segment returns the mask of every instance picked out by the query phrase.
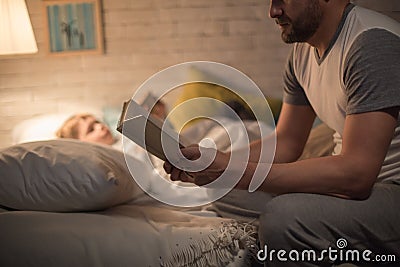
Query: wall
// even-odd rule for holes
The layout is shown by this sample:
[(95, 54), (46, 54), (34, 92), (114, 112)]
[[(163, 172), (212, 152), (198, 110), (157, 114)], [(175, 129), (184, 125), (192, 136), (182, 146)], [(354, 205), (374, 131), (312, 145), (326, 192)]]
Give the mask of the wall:
[(353, 0), (354, 3), (361, 6), (374, 10), (378, 11), (384, 14), (393, 18), (398, 21), (400, 21), (400, 1), (398, 0)]
[[(119, 105), (131, 96), (137, 87), (151, 75), (171, 65), (194, 60), (209, 60), (223, 63), (233, 66), (246, 74), (256, 82), (266, 96), (281, 97), (281, 72), (289, 47), (281, 42), (278, 29), (273, 21), (267, 17), (269, 1), (247, 0), (102, 0), (102, 7), (105, 50), (104, 54), (56, 57), (48, 55), (46, 48), (43, 0), (26, 0), (38, 45), (39, 53), (33, 55), (13, 56), (0, 56), (0, 148), (11, 144), (11, 130), (18, 122), (36, 115), (60, 112), (66, 109), (74, 109), (81, 112), (84, 106), (97, 108), (112, 105)], [(371, 7), (399, 19), (399, 0), (358, 0), (357, 3)]]
[(267, 1), (251, 0), (203, 0), (199, 1), (183, 0), (102, 0), (105, 48), (103, 55), (66, 56), (60, 57), (49, 56), (46, 50), (44, 11), (41, 0), (26, 0), (39, 50), (38, 54), (18, 56), (0, 56), (0, 148), (9, 145), (11, 141), (10, 132), (13, 126), (23, 120), (35, 115), (58, 112), (72, 107), (118, 105), (130, 97), (138, 86), (153, 74), (167, 67), (187, 61), (202, 60), (216, 61), (230, 65), (249, 75), (262, 89), (268, 95), (281, 97), (281, 71), (289, 46), (282, 43), (279, 37), (279, 30), (267, 15), (268, 5)]

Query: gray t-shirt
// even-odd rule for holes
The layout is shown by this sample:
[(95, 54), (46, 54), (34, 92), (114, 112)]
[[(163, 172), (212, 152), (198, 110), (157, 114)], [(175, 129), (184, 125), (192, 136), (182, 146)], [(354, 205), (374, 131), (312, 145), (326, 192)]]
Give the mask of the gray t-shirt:
[[(400, 24), (393, 20), (373, 11), (349, 4), (346, 8), (342, 20), (334, 37), (324, 55), (320, 58), (315, 49), (306, 43), (297, 43), (289, 56), (284, 77), (284, 101), (289, 104), (302, 105), (311, 105), (319, 118), (336, 131), (334, 138), (336, 143), (335, 154), (341, 153), (341, 139), (346, 115), (375, 111), (392, 107), (400, 107)], [(400, 180), (400, 121), (399, 119), (396, 131), (381, 171), (378, 180)]]

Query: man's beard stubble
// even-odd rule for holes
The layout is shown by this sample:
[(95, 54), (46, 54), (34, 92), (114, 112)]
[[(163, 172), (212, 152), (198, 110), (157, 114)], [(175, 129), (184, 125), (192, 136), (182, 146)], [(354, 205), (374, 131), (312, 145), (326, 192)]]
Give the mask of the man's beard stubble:
[(276, 20), (276, 24), (285, 23), (289, 23), (291, 27), (290, 32), (286, 33), (282, 30), (281, 39), (286, 43), (305, 42), (313, 36), (317, 30), (320, 24), (322, 16), (322, 11), (318, 0), (311, 0), (308, 8), (303, 11), (296, 19), (292, 20), (284, 15)]

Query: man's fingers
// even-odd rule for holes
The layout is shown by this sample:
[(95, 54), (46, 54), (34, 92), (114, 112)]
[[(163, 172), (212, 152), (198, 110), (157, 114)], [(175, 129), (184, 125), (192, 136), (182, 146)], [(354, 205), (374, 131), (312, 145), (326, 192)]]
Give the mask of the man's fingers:
[(172, 181), (176, 181), (189, 182), (194, 183), (194, 177), (185, 172), (175, 168), (173, 168), (171, 172), (171, 173), (170, 177)]
[(199, 158), (201, 154), (200, 153), (199, 146), (197, 145), (193, 145), (181, 149), (182, 154), (188, 159), (191, 160), (195, 160)]
[[(197, 145), (194, 145), (184, 148), (181, 149), (182, 154), (188, 159), (190, 160), (194, 160), (200, 157), (200, 151)], [(177, 167), (174, 167), (170, 162), (166, 161), (165, 160), (163, 167), (166, 172), (166, 173), (171, 174), (172, 170)]]
[(170, 176), (171, 180), (175, 181), (180, 180), (180, 178), (182, 171), (176, 168), (173, 168), (170, 174)]
[(167, 174), (171, 174), (172, 169), (173, 167), (170, 163), (166, 161), (165, 163), (164, 161), (163, 167)]
[[(181, 170), (179, 167), (179, 163), (176, 167), (170, 163), (171, 162), (166, 161), (163, 166), (166, 173), (170, 174), (170, 177), (172, 181), (176, 181), (180, 180), (184, 182), (190, 182), (195, 183), (195, 173), (191, 173), (185, 172), (183, 168)], [(181, 151), (184, 157), (189, 160), (197, 160), (201, 155), (200, 150), (198, 145), (192, 145), (181, 149)], [(206, 184), (210, 181), (206, 181), (201, 183)]]
[(181, 172), (180, 176), (180, 180), (184, 182), (187, 182), (194, 183), (195, 179), (194, 181), (193, 175), (192, 177), (189, 173), (185, 172)]
[(215, 177), (210, 175), (204, 174), (200, 174), (202, 175), (197, 175), (194, 180), (194, 183), (199, 186), (207, 185), (208, 184), (214, 181), (214, 180), (219, 177)]

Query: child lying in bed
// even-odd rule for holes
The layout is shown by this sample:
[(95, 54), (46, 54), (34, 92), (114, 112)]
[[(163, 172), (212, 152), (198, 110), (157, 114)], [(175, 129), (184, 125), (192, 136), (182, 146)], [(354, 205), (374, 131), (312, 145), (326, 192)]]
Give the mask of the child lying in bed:
[[(113, 136), (108, 126), (104, 123), (100, 121), (92, 114), (85, 113), (83, 114), (78, 114), (74, 115), (65, 121), (56, 133), (56, 136), (60, 138), (70, 138), (77, 139), (85, 141), (104, 144), (109, 145), (113, 145), (118, 139)], [(166, 106), (162, 100), (158, 100), (152, 109), (151, 114), (161, 119), (161, 120), (165, 120), (167, 113)]]
[(144, 160), (146, 155), (144, 150), (133, 142), (129, 140), (124, 140), (124, 145), (122, 141), (122, 136), (114, 136), (112, 133), (110, 128), (104, 123), (96, 118), (93, 114), (85, 113), (80, 114), (76, 114), (66, 120), (58, 130), (57, 129), (56, 136), (59, 138), (70, 138), (88, 142), (97, 143), (105, 145), (109, 145), (118, 150), (127, 152), (130, 155), (140, 160)]
[(56, 133), (57, 137), (62, 138), (70, 138), (77, 139), (90, 142), (99, 143), (109, 145), (113, 145), (117, 140), (112, 134), (108, 126), (96, 119), (94, 115), (90, 114), (76, 114), (69, 118), (64, 123)]

